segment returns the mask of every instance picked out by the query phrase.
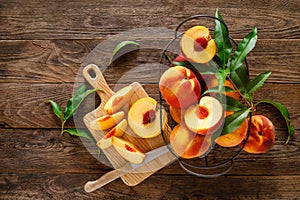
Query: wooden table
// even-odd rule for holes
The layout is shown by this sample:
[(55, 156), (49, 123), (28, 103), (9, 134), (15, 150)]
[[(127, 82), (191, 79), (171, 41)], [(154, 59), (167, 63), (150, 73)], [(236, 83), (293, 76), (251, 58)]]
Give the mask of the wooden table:
[[(207, 1), (136, 1), (122, 0), (117, 2), (93, 0), (89, 1), (2, 1), (0, 3), (0, 82), (1, 99), (0, 113), (0, 147), (1, 151), (0, 180), (0, 199), (153, 199), (243, 199), (247, 198), (268, 199), (300, 199), (300, 153), (299, 149), (300, 131), (300, 103), (299, 99), (300, 83), (300, 23), (300, 4), (299, 0), (283, 1), (278, 0), (266, 1), (217, 1), (213, 0)], [(217, 6), (228, 25), (233, 38), (242, 39), (254, 26), (258, 27), (258, 41), (256, 47), (248, 57), (251, 77), (268, 70), (274, 71), (267, 82), (255, 95), (255, 100), (272, 99), (280, 102), (288, 108), (296, 130), (294, 136), (288, 145), (284, 145), (287, 135), (287, 130), (283, 119), (273, 107), (259, 107), (258, 112), (263, 113), (271, 119), (276, 127), (276, 143), (273, 149), (266, 154), (254, 155), (243, 152), (236, 161), (233, 168), (227, 175), (210, 179), (196, 177), (186, 173), (175, 163), (159, 171), (136, 187), (128, 187), (119, 179), (92, 193), (84, 193), (83, 186), (86, 181), (95, 179), (111, 170), (89, 154), (79, 138), (67, 134), (60, 136), (60, 123), (52, 113), (49, 105), (45, 103), (45, 99), (53, 99), (63, 105), (71, 95), (78, 69), (92, 49), (110, 36), (135, 28), (148, 27), (165, 27), (173, 30), (179, 22), (190, 15), (201, 14), (213, 15)], [(141, 54), (136, 53), (134, 62), (128, 55), (124, 60), (127, 66), (148, 62), (157, 58), (157, 54), (148, 53)], [(74, 127), (74, 122), (69, 122), (66, 127)], [(112, 77), (109, 81), (114, 81)]]

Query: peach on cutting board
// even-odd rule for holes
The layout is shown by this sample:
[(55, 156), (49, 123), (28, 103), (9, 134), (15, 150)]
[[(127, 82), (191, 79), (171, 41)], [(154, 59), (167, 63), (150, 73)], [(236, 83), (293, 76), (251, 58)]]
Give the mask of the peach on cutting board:
[(208, 134), (212, 134), (222, 125), (224, 113), (223, 108), (221, 104), (216, 98), (208, 96), (203, 96), (200, 100), (198, 104), (192, 105), (185, 111), (184, 118), (187, 127), (194, 132), (200, 134), (204, 135)]
[[(262, 115), (256, 115), (252, 116), (252, 122), (251, 124), (250, 135), (244, 149), (246, 152), (255, 154), (264, 153), (268, 151), (274, 146), (275, 138), (275, 131), (273, 123), (266, 117)], [(242, 141), (241, 145), (242, 147), (243, 143)]]
[[(160, 112), (160, 107), (156, 100), (150, 97), (145, 97), (136, 101), (131, 107), (128, 113), (128, 123), (134, 133), (140, 137), (145, 138), (152, 138), (158, 136), (161, 132), (160, 120), (162, 120), (163, 124), (162, 123), (163, 127), (162, 128), (163, 130), (167, 123), (167, 114), (166, 112), (162, 107)], [(161, 111), (161, 116), (160, 114)]]
[(112, 141), (114, 137), (121, 137), (123, 135), (127, 128), (127, 121), (128, 120), (124, 119), (122, 121), (113, 128), (107, 133), (105, 135), (101, 140), (97, 142), (97, 146), (102, 149), (104, 149), (108, 148), (112, 145)]
[(139, 150), (136, 146), (128, 141), (125, 140), (117, 137), (114, 137), (113, 140), (113, 146), (118, 153), (126, 160), (132, 163), (138, 164), (142, 162), (144, 160), (145, 156), (145, 154)]
[(200, 84), (195, 75), (191, 70), (185, 67), (181, 66), (176, 66), (170, 68), (163, 73), (160, 79), (159, 86), (160, 91), (163, 97), (169, 105), (175, 108), (179, 109), (183, 109), (198, 101), (201, 92), (201, 88)]
[(94, 130), (106, 130), (111, 128), (121, 121), (124, 118), (125, 114), (123, 111), (121, 111), (111, 115), (105, 115), (90, 122), (90, 128)]
[(104, 109), (108, 114), (112, 114), (118, 111), (127, 103), (129, 103), (129, 102), (134, 91), (134, 89), (129, 85), (119, 90), (114, 94), (111, 97), (107, 102), (104, 107)]
[(184, 123), (179, 124), (181, 125), (176, 125), (173, 129), (170, 136), (170, 143), (172, 148), (177, 155), (183, 158), (189, 159), (192, 158), (198, 157), (204, 155), (209, 149), (211, 142), (211, 137), (209, 136), (203, 136), (195, 133), (189, 130), (184, 124)]
[[(219, 145), (223, 147), (231, 147), (239, 145), (242, 141), (246, 138), (248, 129), (248, 119), (245, 119), (240, 126), (234, 131), (225, 135), (220, 136), (217, 138), (216, 138), (215, 142)], [(234, 113), (232, 112), (226, 112), (226, 117)]]
[(215, 55), (217, 50), (217, 47), (214, 40), (211, 38), (210, 34), (209, 29), (203, 26), (195, 26), (185, 31), (185, 32), (182, 37), (180, 43), (181, 51), (184, 57), (189, 61), (197, 63), (206, 63), (210, 61)]

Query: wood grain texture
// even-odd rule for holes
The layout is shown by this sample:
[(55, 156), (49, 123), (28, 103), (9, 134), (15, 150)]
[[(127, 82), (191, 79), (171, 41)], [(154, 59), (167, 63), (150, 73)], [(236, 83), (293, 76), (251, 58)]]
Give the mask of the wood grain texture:
[[(26, 40), (25, 41), (15, 40), (9, 41), (5, 40), (0, 41), (0, 82), (20, 82), (37, 83), (41, 82), (46, 83), (62, 83), (79, 81), (75, 78), (81, 73), (81, 66), (86, 66), (82, 63), (88, 62), (98, 64), (101, 59), (100, 55), (93, 56), (91, 52), (95, 47), (103, 42), (103, 40)], [(263, 40), (259, 38), (256, 47), (247, 58), (250, 70), (251, 79), (260, 73), (270, 70), (272, 74), (267, 81), (269, 82), (290, 83), (300, 83), (300, 73), (299, 69), (300, 57), (300, 40)], [(132, 52), (122, 57), (110, 67), (105, 70), (105, 77), (108, 83), (114, 83), (126, 73), (134, 81), (141, 82), (156, 83), (158, 78), (158, 66), (161, 49), (142, 49), (137, 52)], [(171, 37), (166, 37), (166, 39), (162, 39), (166, 45)], [(113, 47), (107, 51), (113, 51)]]
[(182, 176), (170, 176), (162, 175), (152, 176), (141, 184), (135, 187), (127, 187), (120, 179), (115, 181), (92, 193), (85, 193), (82, 186), (88, 180), (97, 178), (97, 175), (75, 174), (20, 174), (10, 173), (8, 174), (2, 174), (0, 181), (0, 193), (2, 199), (100, 199), (122, 199), (126, 200), (155, 199), (172, 199), (176, 200), (183, 199), (199, 199), (203, 198), (208, 199), (236, 199), (240, 198), (247, 199), (263, 199), (261, 198), (271, 199), (275, 198), (282, 199), (297, 199), (300, 194), (299, 186), (300, 180), (299, 176), (263, 176), (225, 176), (212, 179), (206, 179), (188, 175)]
[[(5, 173), (14, 172), (17, 168), (19, 174), (25, 174), (33, 172), (48, 174), (76, 174), (80, 173), (87, 174), (98, 174), (99, 176), (110, 170), (110, 166), (106, 165), (107, 161), (103, 155), (97, 151), (97, 147), (89, 142), (67, 134), (60, 136), (60, 130), (56, 129), (0, 129), (0, 144), (2, 164), (0, 166), (0, 172)], [(227, 175), (240, 175), (249, 176), (253, 175), (257, 176), (266, 175), (270, 176), (291, 175), (300, 175), (299, 168), (300, 151), (299, 147), (300, 141), (300, 135), (298, 130), (287, 146), (283, 144), (286, 138), (286, 130), (276, 129), (276, 140), (275, 145), (269, 153), (259, 155), (255, 155), (244, 152), (240, 155), (236, 159), (232, 170)], [(182, 175), (187, 174), (176, 162), (158, 172), (155, 174)], [(232, 148), (215, 151), (211, 153), (217, 161), (221, 161), (230, 158)], [(86, 147), (90, 149), (90, 154), (87, 150)], [(93, 145), (95, 149), (91, 148)]]
[(218, 7), (229, 27), (234, 38), (241, 38), (254, 26), (259, 27), (260, 37), (269, 39), (288, 38), (299, 38), (299, 2), (295, 0), (289, 2), (274, 0), (266, 2), (262, 0), (253, 2), (238, 1), (225, 3), (217, 0), (201, 2), (194, 0), (188, 2), (180, 1), (148, 1), (144, 0), (139, 2), (124, 0), (120, 1), (116, 4), (108, 0), (96, 1), (90, 1), (83, 3), (79, 1), (68, 2), (64, 1), (52, 1), (51, 3), (40, 1), (11, 1), (7, 2), (2, 0), (1, 7), (0, 24), (2, 28), (0, 34), (0, 39), (51, 39), (55, 38), (66, 39), (74, 39), (103, 38), (109, 35), (116, 34), (126, 30), (141, 27), (153, 27), (162, 26), (174, 29), (178, 22), (192, 15), (200, 14), (213, 15)]
[[(300, 7), (299, 0), (285, 1), (281, 0), (235, 1), (206, 0), (176, 1), (140, 1), (122, 0), (115, 2), (109, 0), (69, 1), (11, 0), (13, 1), (0, 0), (0, 151), (0, 199), (168, 199), (298, 199), (300, 195), (299, 149), (300, 135), (299, 106), (300, 77), (299, 67), (300, 59)], [(273, 72), (264, 86), (255, 93), (254, 100), (272, 99), (280, 102), (288, 108), (296, 130), (294, 136), (288, 145), (283, 145), (287, 134), (284, 122), (278, 111), (270, 106), (262, 105), (257, 107), (257, 113), (266, 115), (276, 126), (276, 139), (274, 148), (266, 154), (255, 155), (244, 152), (236, 159), (232, 170), (225, 176), (212, 179), (199, 178), (188, 174), (176, 162), (159, 171), (136, 187), (128, 187), (120, 179), (91, 194), (84, 193), (83, 186), (85, 182), (96, 179), (112, 169), (96, 159), (100, 156), (95, 148), (91, 155), (80, 139), (66, 134), (60, 137), (60, 122), (53, 114), (49, 105), (43, 101), (51, 98), (64, 106), (77, 84), (85, 82), (81, 76), (77, 76), (82, 65), (88, 64), (87, 58), (100, 63), (98, 51), (90, 52), (98, 45), (117, 34), (137, 28), (152, 27), (164, 27), (174, 30), (178, 23), (187, 17), (197, 14), (214, 15), (216, 7), (219, 9), (230, 30), (230, 35), (239, 42), (254, 26), (258, 27), (258, 43), (248, 57), (251, 78), (260, 73), (269, 70)], [(140, 49), (122, 57), (105, 70), (104, 75), (111, 87), (120, 86), (121, 82), (127, 84), (128, 80), (142, 82), (150, 96), (158, 99), (158, 89), (156, 84), (158, 80), (157, 64), (161, 51), (150, 49)], [(75, 119), (68, 122), (65, 127), (85, 127), (82, 121), (83, 116), (97, 107), (101, 101), (96, 95), (90, 95), (85, 101)], [(158, 46), (171, 39), (162, 33), (156, 33), (151, 37), (139, 35), (138, 42), (144, 40), (154, 42), (158, 35), (166, 41), (153, 43)], [(230, 152), (217, 148), (211, 155), (215, 157), (208, 162), (226, 157)], [(109, 55), (114, 46), (112, 45), (106, 50)], [(199, 22), (209, 26), (212, 22), (204, 21)], [(94, 147), (93, 143), (84, 143), (89, 147)]]

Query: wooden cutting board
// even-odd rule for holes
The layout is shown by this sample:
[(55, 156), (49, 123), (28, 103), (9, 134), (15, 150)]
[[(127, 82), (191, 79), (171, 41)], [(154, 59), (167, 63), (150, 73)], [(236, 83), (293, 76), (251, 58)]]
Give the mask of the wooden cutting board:
[[(101, 100), (99, 107), (84, 116), (83, 120), (85, 124), (97, 142), (106, 134), (106, 131), (97, 131), (90, 128), (90, 122), (106, 114), (104, 110), (104, 106), (109, 99), (114, 93), (110, 88), (107, 83), (100, 70), (97, 65), (91, 64), (86, 66), (83, 70), (83, 75), (92, 87), (101, 89), (102, 91), (97, 92)], [(124, 183), (129, 186), (134, 186), (140, 183), (158, 170), (175, 160), (175, 156), (170, 152), (163, 155), (128, 173), (121, 177)], [(133, 131), (132, 131), (128, 125), (126, 132), (123, 136), (123, 138), (129, 141), (137, 146), (141, 151), (145, 153), (161, 146), (165, 145), (165, 144), (161, 135), (153, 138), (148, 139), (144, 139), (134, 135)], [(109, 147), (109, 148), (103, 151), (105, 155), (111, 163), (114, 168), (117, 169), (125, 165), (128, 161), (121, 157), (113, 147)], [(135, 82), (130, 85), (134, 88), (134, 93), (130, 101), (129, 105), (123, 107), (122, 109), (125, 113), (126, 118), (127, 117), (127, 113), (131, 105), (140, 98), (147, 97), (148, 95), (141, 85), (137, 82)], [(171, 129), (168, 125), (165, 131), (167, 136), (170, 134)], [(93, 77), (90, 75), (93, 74)]]

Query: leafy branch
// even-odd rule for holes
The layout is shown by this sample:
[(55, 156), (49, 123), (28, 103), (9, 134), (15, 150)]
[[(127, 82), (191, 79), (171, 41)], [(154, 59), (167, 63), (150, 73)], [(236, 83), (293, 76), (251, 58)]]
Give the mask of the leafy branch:
[(84, 84), (78, 87), (72, 96), (68, 101), (64, 111), (62, 109), (60, 105), (54, 101), (52, 100), (45, 101), (51, 104), (53, 113), (61, 120), (61, 135), (66, 132), (72, 135), (83, 137), (84, 137), (92, 141), (93, 141), (92, 137), (89, 134), (82, 130), (79, 130), (75, 128), (68, 129), (64, 129), (65, 123), (66, 123), (68, 119), (75, 115), (80, 105), (88, 95), (94, 92), (99, 91), (101, 90), (99, 89), (93, 89), (87, 90), (87, 86)]
[[(218, 78), (219, 87), (218, 91), (222, 101), (222, 92), (224, 92), (223, 84), (226, 79), (231, 82), (235, 90), (239, 92), (240, 96), (247, 106), (236, 100), (229, 97), (226, 98), (227, 102), (223, 104), (227, 111), (234, 111), (233, 114), (226, 117), (222, 133), (224, 135), (236, 130), (247, 117), (250, 112), (255, 112), (257, 104), (266, 103), (270, 104), (278, 109), (285, 120), (288, 128), (288, 138), (286, 142), (287, 144), (294, 133), (294, 127), (291, 122), (288, 110), (281, 104), (277, 102), (269, 100), (262, 100), (256, 103), (253, 102), (253, 93), (262, 86), (267, 79), (271, 75), (271, 71), (264, 72), (258, 75), (252, 80), (250, 80), (248, 71), (244, 65), (246, 56), (254, 49), (257, 41), (257, 29), (255, 26), (237, 46), (236, 50), (233, 52), (233, 56), (231, 58), (230, 56), (232, 52), (232, 48), (228, 31), (226, 27), (223, 23), (223, 19), (217, 9), (214, 16), (220, 20), (215, 20), (214, 38), (218, 49), (218, 56), (221, 61), (221, 65), (219, 67), (219, 71), (215, 73), (217, 80)], [(212, 88), (212, 90), (216, 90), (216, 88)]]

